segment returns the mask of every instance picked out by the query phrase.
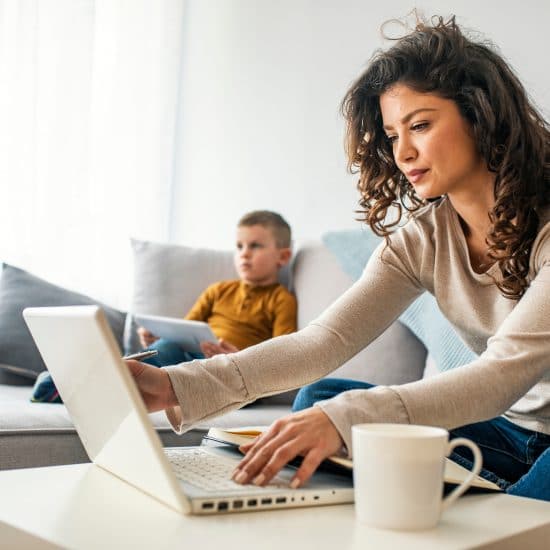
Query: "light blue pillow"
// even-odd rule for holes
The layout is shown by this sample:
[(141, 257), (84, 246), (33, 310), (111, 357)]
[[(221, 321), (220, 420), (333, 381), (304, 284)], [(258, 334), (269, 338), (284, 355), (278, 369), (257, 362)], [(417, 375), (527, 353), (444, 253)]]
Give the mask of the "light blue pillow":
[[(413, 332), (426, 347), (433, 358), (439, 370), (444, 371), (466, 364), (476, 359), (477, 355), (466, 346), (459, 337), (450, 323), (442, 314), (434, 297), (426, 291), (402, 314), (399, 320)], [(354, 281), (360, 277), (369, 258), (382, 239), (374, 234), (371, 230), (366, 228), (362, 230), (353, 230), (329, 232), (323, 235), (322, 240), (326, 247), (334, 254), (342, 268)]]

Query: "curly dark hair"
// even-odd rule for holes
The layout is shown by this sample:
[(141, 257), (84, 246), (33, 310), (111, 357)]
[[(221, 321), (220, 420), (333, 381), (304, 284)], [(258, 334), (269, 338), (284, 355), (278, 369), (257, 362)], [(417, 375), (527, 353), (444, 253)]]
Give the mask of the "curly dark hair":
[[(375, 233), (387, 238), (399, 223), (404, 212), (412, 213), (426, 204), (399, 170), (394, 161), (391, 145), (384, 134), (379, 97), (396, 83), (404, 84), (419, 92), (434, 93), (456, 103), (462, 116), (469, 123), (479, 152), (495, 177), (495, 204), (489, 215), (491, 226), (486, 238), (490, 257), (498, 263), (503, 280), (495, 281), (503, 296), (519, 300), (528, 286), (529, 256), (539, 225), (538, 209), (550, 202), (550, 131), (547, 122), (532, 103), (518, 78), (507, 63), (490, 44), (473, 41), (463, 34), (453, 16), (446, 20), (438, 16), (429, 22), (417, 21), (415, 29), (401, 38), (389, 49), (376, 51), (363, 74), (353, 83), (343, 100), (341, 108), (347, 124), (346, 148), (350, 173), (359, 172), (358, 189), (361, 193), (359, 214)], [(390, 209), (396, 209), (396, 216), (387, 216)]]

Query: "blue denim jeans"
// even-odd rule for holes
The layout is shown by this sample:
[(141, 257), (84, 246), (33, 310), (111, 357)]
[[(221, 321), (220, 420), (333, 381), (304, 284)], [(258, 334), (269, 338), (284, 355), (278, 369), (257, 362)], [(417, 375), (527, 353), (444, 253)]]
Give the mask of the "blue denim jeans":
[[(475, 423), (450, 430), (450, 438), (465, 437), (474, 441), (481, 449), (483, 456), (483, 469), (480, 475), (496, 484), (509, 494), (550, 501), (550, 435), (537, 432), (520, 427), (502, 417), (498, 417), (491, 420)], [(301, 410), (312, 406), (315, 402), (331, 398), (342, 392), (354, 389), (368, 389), (375, 386), (364, 382), (344, 379), (331, 378), (322, 380), (301, 389), (294, 400), (293, 411)], [(466, 448), (458, 448), (449, 458), (471, 470), (471, 452)]]
[(142, 362), (159, 367), (178, 364), (184, 362), (192, 361), (194, 359), (204, 359), (204, 354), (194, 354), (186, 351), (175, 342), (165, 339), (159, 339), (145, 349), (148, 350), (156, 350), (158, 354), (142, 361)]

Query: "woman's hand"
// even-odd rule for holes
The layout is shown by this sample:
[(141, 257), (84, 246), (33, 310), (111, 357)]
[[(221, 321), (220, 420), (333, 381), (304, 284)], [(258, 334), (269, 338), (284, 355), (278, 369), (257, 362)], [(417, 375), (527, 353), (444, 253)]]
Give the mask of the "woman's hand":
[(308, 480), (323, 460), (339, 451), (343, 445), (343, 441), (339, 433), (326, 414), (318, 407), (313, 407), (284, 417), (271, 424), (270, 428), (254, 441), (246, 445), (241, 446), (240, 451), (247, 453), (234, 472), (232, 477), (236, 482), (244, 484), (251, 482), (261, 486), (265, 485), (290, 461), (300, 454), (305, 458), (290, 484), (294, 488), (301, 486)]
[(231, 343), (220, 339), (218, 343), (208, 341), (204, 341), (200, 343), (201, 350), (207, 359), (215, 355), (221, 354), (234, 353), (240, 350)]
[(133, 360), (126, 360), (125, 362), (137, 385), (147, 409), (150, 413), (179, 405), (167, 372), (163, 369), (149, 365)]
[(139, 339), (140, 343), (143, 348), (147, 348), (159, 338), (143, 327), (138, 327), (137, 332)]

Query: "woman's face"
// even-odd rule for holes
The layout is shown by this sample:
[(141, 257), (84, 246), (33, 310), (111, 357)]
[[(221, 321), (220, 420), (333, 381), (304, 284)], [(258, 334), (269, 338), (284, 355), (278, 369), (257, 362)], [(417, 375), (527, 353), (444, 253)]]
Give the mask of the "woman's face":
[(486, 192), (491, 185), (491, 179), (484, 160), (478, 152), (468, 123), (461, 115), (455, 102), (430, 93), (420, 93), (402, 84), (396, 84), (380, 96), (380, 106), (382, 115), (384, 130), (391, 144), (396, 165), (414, 187), (417, 194), (424, 199), (437, 197), (443, 195), (468, 197), (473, 193), (475, 197), (481, 192)]

